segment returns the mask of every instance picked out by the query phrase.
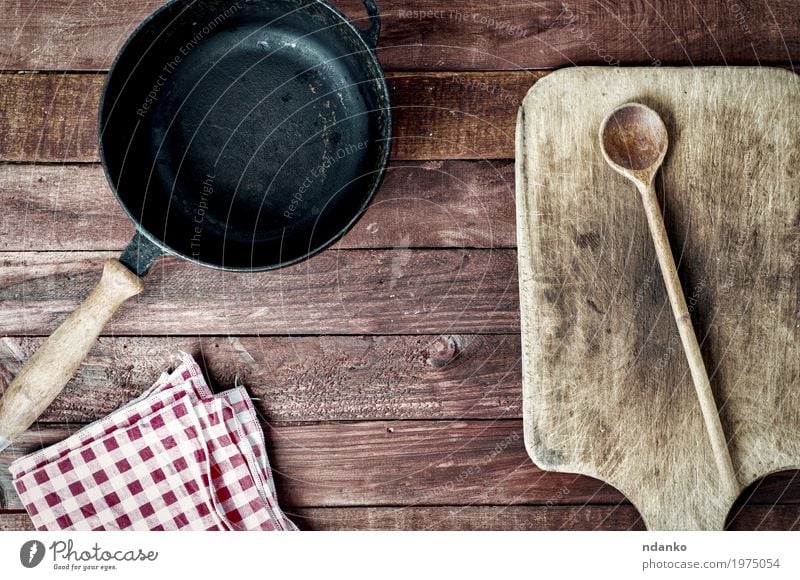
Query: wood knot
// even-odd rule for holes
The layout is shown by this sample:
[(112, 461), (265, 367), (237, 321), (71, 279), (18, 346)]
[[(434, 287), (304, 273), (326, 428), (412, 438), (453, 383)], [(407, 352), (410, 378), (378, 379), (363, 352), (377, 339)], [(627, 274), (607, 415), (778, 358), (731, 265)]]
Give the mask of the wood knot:
[(460, 352), (461, 348), (460, 342), (458, 338), (454, 336), (440, 336), (435, 339), (431, 345), (431, 355), (428, 359), (429, 363), (439, 368), (444, 367), (455, 359)]

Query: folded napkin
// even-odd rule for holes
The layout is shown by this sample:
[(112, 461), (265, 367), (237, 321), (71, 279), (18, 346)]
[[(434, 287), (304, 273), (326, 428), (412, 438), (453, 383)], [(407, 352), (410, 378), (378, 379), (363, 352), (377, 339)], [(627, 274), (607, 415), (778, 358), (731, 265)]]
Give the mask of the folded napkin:
[(15, 461), (10, 467), (13, 483), (37, 530), (297, 530), (296, 526), (284, 516), (278, 504), (262, 430), (248, 394), (242, 385), (218, 394), (211, 393), (197, 363), (184, 353), (182, 363), (172, 374), (165, 374), (141, 396), (104, 418), (82, 429), (60, 443)]

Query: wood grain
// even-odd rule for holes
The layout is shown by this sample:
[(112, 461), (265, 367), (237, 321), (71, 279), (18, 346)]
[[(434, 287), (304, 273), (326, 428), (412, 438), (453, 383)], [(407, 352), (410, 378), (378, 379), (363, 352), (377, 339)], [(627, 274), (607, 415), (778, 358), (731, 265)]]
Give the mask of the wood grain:
[(97, 115), (99, 99), (105, 77), (101, 75), (41, 74), (0, 74), (0, 111), (0, 161), (62, 162), (98, 160)]
[[(393, 250), (330, 250), (292, 267), (266, 273), (236, 273), (207, 269), (173, 257), (160, 258), (145, 278), (145, 292), (124, 304), (107, 327), (106, 334), (170, 335), (345, 334), (515, 333), (519, 327), (515, 252), (511, 250), (415, 250), (400, 248)], [(7, 335), (48, 335), (95, 285), (104, 261), (116, 255), (103, 252), (0, 252), (0, 333)]]
[(23, 511), (9, 511), (7, 512), (0, 512), (0, 532), (9, 531), (30, 531), (34, 530), (32, 522), (27, 514)]
[[(389, 74), (387, 80), (392, 99), (393, 125), (393, 141), (392, 160), (482, 159), (512, 159), (515, 115), (524, 94), (544, 73), (540, 71), (515, 72), (455, 73), (450, 72)], [(0, 111), (0, 161), (29, 162), (95, 162), (99, 160), (97, 149), (97, 116), (98, 104), (105, 76), (93, 74), (7, 74), (0, 74)]]
[[(582, 503), (586, 502), (617, 503), (624, 499), (616, 491), (595, 480), (561, 474), (546, 474), (533, 466), (523, 448), (521, 420), (492, 421), (387, 421), (284, 426), (266, 425), (265, 434), (282, 506), (303, 506), (500, 504), (561, 502)], [(0, 509), (16, 509), (21, 506), (9, 480), (7, 465), (16, 458), (65, 438), (81, 425), (50, 425), (27, 432), (0, 456), (0, 494), (6, 498)]]
[[(636, 509), (627, 503), (614, 506), (600, 505), (570, 506), (435, 506), (388, 508), (290, 508), (291, 516), (301, 529), (318, 530), (410, 530), (477, 531), (541, 531), (644, 530), (644, 525)], [(738, 511), (725, 528), (731, 530), (800, 530), (800, 513), (796, 506), (778, 506), (748, 505)]]
[[(392, 162), (374, 199), (363, 217), (333, 249), (374, 248), (453, 247), (498, 248), (515, 246), (515, 236), (513, 163), (507, 161), (485, 162), (447, 160), (424, 162)], [(0, 196), (5, 204), (0, 220), (0, 251), (55, 250), (123, 250), (133, 234), (133, 226), (111, 192), (101, 166), (97, 164), (40, 165), (26, 164), (0, 164)]]
[[(685, 3), (668, 0), (598, 2), (594, 0), (488, 3), (477, 0), (460, 0), (444, 4), (437, 0), (381, 0), (382, 28), (378, 54), (383, 66), (390, 70), (556, 68), (573, 64), (652, 64), (754, 64), (797, 60), (800, 55), (800, 29), (793, 0), (770, 0), (768, 10), (760, 0), (739, 0), (735, 3), (703, 0)], [(106, 70), (125, 38), (162, 1), (92, 0), (19, 0), (3, 5), (4, 20), (0, 24), (0, 65), (5, 69)], [(359, 0), (334, 0), (335, 4), (354, 20), (364, 19), (364, 8)]]
[[(368, 531), (397, 530), (482, 531), (542, 531), (643, 530), (644, 526), (635, 508), (627, 504), (616, 506), (595, 505), (577, 506), (460, 506), (444, 507), (432, 506), (389, 508), (371, 507), (336, 508), (287, 508), (287, 513), (301, 529), (318, 531), (359, 530)], [(796, 531), (800, 529), (800, 516), (794, 506), (747, 506), (737, 513), (725, 529), (734, 530), (775, 530)], [(0, 531), (33, 530), (28, 514), (18, 512), (0, 513)]]
[[(518, 335), (427, 335), (419, 336), (227, 337), (102, 337), (69, 385), (40, 418), (40, 423), (53, 422), (83, 423), (99, 419), (137, 396), (166, 369), (177, 364), (179, 351), (188, 352), (200, 360), (212, 384), (226, 389), (239, 377), (249, 390), (259, 413), (267, 421), (307, 421), (401, 419), (492, 419), (521, 417), (520, 350)], [(42, 338), (7, 338), (0, 339), (0, 394), (23, 363), (41, 344)]]
[[(668, 232), (703, 352), (739, 483), (744, 485), (768, 473), (800, 466), (800, 400), (795, 396), (800, 366), (798, 331), (800, 173), (796, 172), (800, 155), (795, 136), (800, 133), (800, 81), (796, 75), (778, 69), (736, 67), (684, 69), (575, 69), (558, 71), (536, 86), (525, 100), (519, 133), (518, 214), (523, 320), (523, 379), (526, 438), (534, 460), (544, 468), (591, 474), (625, 491), (651, 528), (719, 529), (730, 506), (723, 494), (699, 406), (659, 271), (639, 198), (629, 183), (606, 166), (600, 154), (597, 134), (603, 115), (625, 102), (641, 101), (664, 117), (670, 136), (670, 149), (658, 181)], [(559, 120), (568, 115), (572, 121), (567, 129)]]
[(393, 147), (392, 156), (399, 159), (501, 159), (514, 157), (514, 125), (516, 113), (527, 90), (546, 74), (541, 71), (523, 71), (519, 72), (445, 73), (392, 73), (387, 79), (390, 89), (394, 119)]
[[(377, 531), (386, 530), (485, 531), (588, 530), (642, 530), (643, 526), (636, 510), (627, 503), (616, 506), (601, 505), (573, 506), (550, 505), (537, 506), (419, 506), (388, 508), (365, 507), (341, 508), (290, 508), (286, 510), (301, 529), (318, 531), (357, 530)], [(0, 530), (4, 524), (1, 520), (8, 518), (6, 525), (31, 525), (27, 515), (0, 516)]]
[[(625, 502), (624, 497), (610, 486), (594, 479), (573, 474), (544, 472), (532, 464), (523, 445), (522, 420), (498, 420), (494, 421), (394, 421), (293, 425), (266, 425), (265, 436), (282, 506), (345, 506), (490, 505), (552, 505), (617, 504)], [(16, 458), (65, 438), (81, 426), (51, 424), (28, 432), (0, 456), (0, 493), (6, 500), (0, 502), (0, 509), (20, 509), (20, 503), (10, 484), (7, 465)], [(800, 479), (795, 472), (783, 472), (766, 479), (748, 496), (750, 504), (797, 504), (800, 500)]]

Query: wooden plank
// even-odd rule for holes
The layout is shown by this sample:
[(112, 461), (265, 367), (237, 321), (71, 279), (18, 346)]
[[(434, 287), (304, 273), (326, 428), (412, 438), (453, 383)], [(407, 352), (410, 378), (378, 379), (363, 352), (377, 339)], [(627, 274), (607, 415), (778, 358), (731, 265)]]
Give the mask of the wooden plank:
[[(467, 70), (533, 68), (556, 68), (573, 64), (651, 64), (655, 62), (691, 65), (703, 64), (754, 64), (791, 61), (800, 59), (800, 32), (794, 0), (771, 0), (768, 7), (758, 0), (739, 0), (735, 3), (706, 0), (685, 3), (668, 0), (598, 2), (593, 0), (518, 2), (487, 3), (480, 0), (458, 0), (444, 5), (436, 0), (381, 0), (382, 30), (378, 54), (384, 68), (395, 70), (449, 68)], [(4, 18), (0, 26), (0, 66), (6, 69), (106, 70), (125, 38), (162, 1), (94, 0), (10, 0), (3, 5)], [(333, 0), (351, 19), (364, 20), (364, 10), (360, 0)]]
[[(532, 465), (524, 448), (520, 420), (493, 421), (411, 421), (342, 423), (282, 426), (266, 425), (265, 435), (282, 505), (302, 506), (487, 504), (619, 502), (622, 496), (601, 482), (568, 474), (544, 474)], [(64, 438), (81, 426), (52, 424), (28, 431), (0, 456), (0, 494), (6, 498), (0, 509), (18, 509), (21, 505), (10, 483), (7, 465), (16, 458)]]
[[(282, 505), (309, 507), (348, 506), (486, 505), (550, 505), (620, 504), (625, 498), (610, 486), (588, 477), (556, 472), (543, 472), (532, 464), (524, 447), (521, 420), (497, 420), (493, 421), (385, 421), (304, 425), (266, 425), (266, 440)], [(81, 425), (51, 425), (29, 431), (0, 456), (0, 502), (0, 509), (20, 509), (20, 502), (9, 481), (8, 464), (16, 458), (65, 438)], [(795, 472), (781, 472), (765, 479), (748, 494), (750, 504), (800, 503), (800, 479)]]
[[(353, 530), (371, 531), (390, 530), (493, 531), (567, 530), (579, 531), (592, 530), (643, 530), (643, 525), (634, 508), (630, 505), (610, 506), (587, 505), (579, 507), (567, 506), (478, 506), (377, 508), (373, 507), (357, 508), (284, 508), (289, 517), (303, 530), (324, 531)], [(772, 509), (762, 506), (754, 506), (748, 508), (734, 523), (734, 529), (796, 529), (796, 513), (792, 522), (792, 507), (776, 506)], [(0, 531), (33, 531), (32, 522), (25, 512), (0, 512)], [(767, 518), (762, 517), (763, 512), (770, 514)]]
[[(456, 531), (537, 531), (644, 530), (644, 525), (636, 509), (628, 503), (614, 506), (604, 505), (566, 506), (432, 506), (388, 508), (288, 508), (292, 518), (303, 530), (427, 530)], [(737, 511), (727, 526), (727, 530), (800, 530), (800, 507), (787, 505), (748, 505)]]
[(0, 74), (0, 161), (64, 162), (98, 160), (97, 116), (99, 97), (104, 81), (104, 75), (14, 74)]
[(388, 79), (392, 100), (392, 111), (394, 116), (393, 157), (403, 159), (501, 159), (514, 157), (514, 138), (516, 115), (522, 100), (532, 85), (546, 74), (541, 71), (518, 72), (448, 73), (393, 73)]
[[(40, 422), (84, 423), (99, 419), (138, 395), (166, 369), (177, 364), (179, 351), (190, 352), (201, 362), (212, 385), (228, 389), (238, 376), (249, 390), (262, 417), (268, 421), (312, 421), (382, 419), (481, 419), (522, 417), (518, 335), (427, 335), (423, 336), (233, 337), (102, 337), (69, 385), (40, 418)], [(0, 339), (0, 394), (43, 340), (39, 338), (6, 338)]]
[[(358, 224), (334, 247), (339, 249), (356, 248), (464, 247), (515, 247), (513, 198), (514, 194), (513, 162), (450, 161), (392, 162), (374, 200)], [(4, 211), (0, 218), (0, 251), (52, 250), (122, 250), (131, 238), (134, 227), (118, 204), (108, 185), (101, 166), (97, 164), (59, 165), (0, 164), (0, 195), (4, 202)]]
[[(516, 256), (514, 250), (395, 250), (348, 250), (323, 252), (300, 264), (272, 272), (252, 273), (224, 272), (202, 267), (174, 257), (161, 258), (146, 276), (146, 291), (123, 305), (105, 331), (111, 334), (159, 335), (366, 334), (513, 333), (519, 329), (516, 268)], [(8, 335), (48, 335), (96, 284), (104, 261), (118, 255), (104, 252), (0, 252), (0, 333)]]
[[(514, 124), (518, 107), (529, 87), (546, 73), (538, 71), (507, 73), (396, 73), (388, 77), (394, 117), (392, 159), (397, 160), (480, 159), (501, 159), (514, 157)], [(94, 162), (99, 160), (97, 149), (97, 109), (105, 75), (87, 74), (6, 74), (0, 76), (0, 161), (29, 162)]]
[[(570, 506), (417, 506), (390, 508), (363, 507), (343, 508), (286, 508), (291, 518), (301, 529), (318, 531), (357, 530), (377, 531), (386, 530), (467, 531), (516, 531), (567, 530), (574, 531), (597, 530), (640, 530), (645, 529), (636, 511), (629, 503), (616, 506), (602, 505)], [(6, 516), (10, 521), (4, 525), (31, 525), (26, 515), (12, 517)]]
[[(326, 531), (354, 530), (369, 531), (394, 530), (475, 531), (544, 531), (643, 530), (644, 526), (634, 507), (628, 504), (613, 506), (591, 504), (584, 506), (430, 506), (392, 508), (370, 507), (336, 508), (285, 508), (290, 517), (303, 530)], [(744, 507), (728, 524), (727, 530), (771, 530), (794, 531), (800, 530), (800, 515), (796, 506), (777, 505), (773, 506), (752, 505)], [(24, 512), (0, 512), (0, 531), (25, 531), (33, 529), (30, 519)]]
[(28, 515), (24, 512), (0, 512), (0, 532), (9, 531), (30, 531), (34, 530), (33, 525)]
[(0, 191), (4, 204), (4, 211), (0, 219), (0, 251), (84, 250), (122, 250), (133, 235), (133, 225), (117, 202), (99, 164), (83, 165), (62, 165), (0, 164)]

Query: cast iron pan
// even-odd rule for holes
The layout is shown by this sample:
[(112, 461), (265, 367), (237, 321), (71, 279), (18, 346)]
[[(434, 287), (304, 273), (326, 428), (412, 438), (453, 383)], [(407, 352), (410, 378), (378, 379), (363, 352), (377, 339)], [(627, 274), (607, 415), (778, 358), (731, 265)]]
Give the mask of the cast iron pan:
[(325, 248), (342, 236), (365, 210), (383, 176), (390, 149), (391, 120), (388, 93), (383, 74), (374, 53), (380, 26), (378, 10), (372, 0), (364, 0), (370, 27), (360, 32), (335, 8), (320, 0), (172, 0), (152, 14), (130, 37), (111, 68), (99, 108), (100, 153), (105, 172), (119, 202), (136, 225), (136, 235), (118, 260), (107, 261), (99, 285), (28, 361), (0, 400), (0, 451), (30, 426), (70, 379), (111, 316), (124, 301), (144, 289), (141, 278), (160, 254), (171, 253), (207, 266), (230, 270), (267, 270), (293, 264)]

